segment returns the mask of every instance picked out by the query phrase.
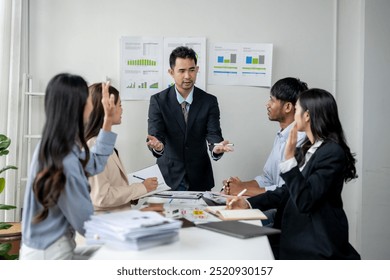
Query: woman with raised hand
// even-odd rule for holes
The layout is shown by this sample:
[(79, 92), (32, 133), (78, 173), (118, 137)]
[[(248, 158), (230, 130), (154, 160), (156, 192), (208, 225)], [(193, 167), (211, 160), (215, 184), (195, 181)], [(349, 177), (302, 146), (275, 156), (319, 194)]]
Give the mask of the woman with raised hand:
[[(95, 210), (117, 210), (129, 208), (134, 200), (141, 195), (145, 194), (156, 189), (158, 185), (157, 177), (147, 178), (141, 183), (137, 183), (129, 184), (126, 171), (120, 159), (117, 149), (116, 148), (109, 158), (104, 171), (96, 175), (89, 177), (89, 181), (91, 186), (91, 197)], [(89, 92), (93, 106), (86, 129), (86, 137), (88, 146), (92, 147), (95, 145), (99, 130), (104, 120), (105, 115), (103, 106), (100, 101), (102, 97), (102, 86), (99, 82), (89, 86)], [(115, 97), (116, 112), (113, 118), (113, 125), (118, 125), (121, 123), (122, 109), (119, 92), (114, 86), (109, 86), (109, 93)]]
[(46, 120), (42, 134), (42, 138), (35, 151), (31, 162), (25, 194), (22, 222), (22, 244), (20, 254), (20, 259), (70, 259), (77, 258), (75, 235), (76, 231), (84, 235), (84, 222), (88, 220), (93, 213), (93, 207), (89, 193), (89, 185), (87, 176), (99, 173), (104, 170), (108, 157), (112, 154), (117, 135), (111, 132), (111, 128), (116, 109), (114, 102), (114, 96), (109, 96), (108, 84), (103, 84), (103, 95), (101, 100), (105, 115), (95, 146), (91, 149), (88, 148), (84, 135), (84, 125), (88, 120), (93, 105), (88, 95), (88, 85), (82, 77), (65, 73), (61, 73), (53, 77), (48, 84), (45, 94), (45, 108)]
[[(272, 208), (278, 208), (274, 226), (281, 229), (280, 239), (276, 240), (270, 236), (271, 245), (276, 259), (360, 259), (360, 255), (350, 244), (348, 238), (348, 222), (344, 209), (341, 195), (344, 183), (357, 178), (354, 157), (347, 144), (339, 117), (336, 101), (330, 93), (321, 89), (310, 89), (300, 94), (296, 105), (295, 124), (290, 132), (285, 151), (285, 161), (280, 163), (281, 175), (285, 182), (281, 188), (245, 200), (237, 197), (233, 198), (232, 208), (246, 208), (251, 207), (266, 210)], [(298, 130), (306, 132), (307, 138), (303, 143), (301, 147), (296, 149), (297, 135)]]

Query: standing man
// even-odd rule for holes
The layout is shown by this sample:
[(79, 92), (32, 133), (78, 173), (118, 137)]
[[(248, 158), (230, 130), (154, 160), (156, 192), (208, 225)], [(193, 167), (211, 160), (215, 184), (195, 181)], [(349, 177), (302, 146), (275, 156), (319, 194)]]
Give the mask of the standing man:
[[(288, 77), (276, 82), (272, 87), (270, 93), (270, 98), (266, 105), (269, 120), (279, 122), (280, 128), (276, 135), (272, 149), (266, 162), (263, 170), (263, 174), (256, 177), (253, 180), (244, 182), (237, 177), (231, 177), (223, 181), (225, 193), (232, 195), (237, 195), (242, 189), (247, 188), (246, 195), (251, 196), (263, 193), (269, 190), (273, 190), (282, 186), (284, 182), (280, 175), (279, 163), (284, 161), (284, 151), (287, 139), (292, 126), (292, 122), (294, 121), (295, 107), (296, 102), (300, 93), (308, 89), (307, 84), (296, 78)], [(305, 137), (305, 132), (299, 132), (298, 137), (297, 146), (301, 145)]]
[(220, 113), (217, 98), (194, 86), (198, 70), (196, 53), (190, 48), (180, 46), (173, 50), (170, 56), (170, 67), (169, 72), (176, 84), (150, 97), (148, 118), (148, 128), (147, 145), (157, 159), (157, 163), (164, 177), (165, 182), (174, 190), (181, 191), (207, 191), (214, 187), (214, 178), (210, 158), (207, 152), (208, 148), (214, 161), (221, 158), (224, 152), (233, 151), (228, 141), (224, 141), (220, 126)]

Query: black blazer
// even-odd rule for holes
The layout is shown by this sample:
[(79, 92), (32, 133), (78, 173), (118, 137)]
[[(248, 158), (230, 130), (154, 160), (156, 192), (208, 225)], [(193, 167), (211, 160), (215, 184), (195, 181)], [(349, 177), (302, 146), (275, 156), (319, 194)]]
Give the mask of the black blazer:
[(281, 229), (279, 248), (279, 259), (360, 259), (360, 255), (356, 251), (348, 242), (348, 223), (346, 215), (343, 209), (341, 194), (344, 182), (344, 176), (346, 161), (346, 156), (341, 146), (333, 142), (324, 142), (313, 155), (302, 171), (297, 167), (281, 175), (285, 182), (283, 186), (273, 191), (269, 191), (261, 195), (248, 199), (252, 206), (264, 210), (272, 208), (278, 208), (275, 226)]
[(174, 86), (151, 96), (150, 101), (148, 119), (148, 133), (159, 139), (164, 145), (164, 151), (162, 157), (152, 151), (157, 160), (157, 163), (160, 168), (166, 182), (173, 190), (179, 185), (186, 174), (189, 185), (189, 190), (198, 191), (210, 190), (214, 185), (214, 180), (208, 147), (206, 140), (210, 143), (218, 143), (223, 141), (220, 125), (220, 113), (216, 96), (211, 95), (196, 87), (194, 88), (193, 99), (188, 115), (187, 126), (185, 123), (180, 104), (178, 103)]

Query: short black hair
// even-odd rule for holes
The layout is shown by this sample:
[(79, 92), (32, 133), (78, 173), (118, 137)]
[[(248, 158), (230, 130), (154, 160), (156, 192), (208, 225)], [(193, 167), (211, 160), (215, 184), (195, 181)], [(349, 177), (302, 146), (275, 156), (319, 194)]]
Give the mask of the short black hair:
[(182, 59), (188, 58), (194, 60), (196, 66), (197, 64), (197, 56), (194, 50), (188, 47), (184, 46), (180, 46), (176, 48), (172, 51), (172, 52), (169, 59), (171, 69), (173, 69), (175, 66), (177, 57), (178, 58), (184, 58)]
[(294, 106), (296, 102), (300, 93), (308, 89), (308, 85), (304, 82), (297, 78), (289, 77), (278, 80), (274, 85), (273, 85), (270, 92), (271, 92), (271, 96), (273, 96), (279, 100), (283, 101), (284, 102), (291, 102)]

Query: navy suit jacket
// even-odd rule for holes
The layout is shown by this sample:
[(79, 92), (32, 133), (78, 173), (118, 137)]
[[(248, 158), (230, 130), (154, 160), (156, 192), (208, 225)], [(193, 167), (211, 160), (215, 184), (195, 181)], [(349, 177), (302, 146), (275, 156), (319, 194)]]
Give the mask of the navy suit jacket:
[(148, 133), (159, 139), (164, 145), (164, 152), (161, 156), (153, 152), (153, 154), (157, 159), (157, 163), (167, 184), (175, 190), (186, 174), (189, 185), (189, 190), (196, 191), (203, 191), (210, 190), (214, 185), (214, 180), (210, 157), (208, 150), (208, 143), (220, 143), (223, 139), (220, 124), (220, 113), (217, 98), (196, 87), (194, 89), (193, 96), (193, 100), (189, 110), (187, 124), (185, 122), (181, 107), (177, 100), (174, 85), (165, 90), (151, 96), (150, 101), (148, 117)]
[(344, 175), (346, 163), (346, 156), (340, 145), (329, 141), (322, 144), (312, 156), (302, 171), (296, 167), (281, 175), (285, 182), (282, 187), (248, 199), (253, 207), (263, 210), (278, 208), (274, 226), (280, 228), (281, 232), (278, 253), (280, 259), (360, 259), (360, 256), (348, 242), (348, 223), (346, 215), (343, 209), (341, 194), (344, 182)]

